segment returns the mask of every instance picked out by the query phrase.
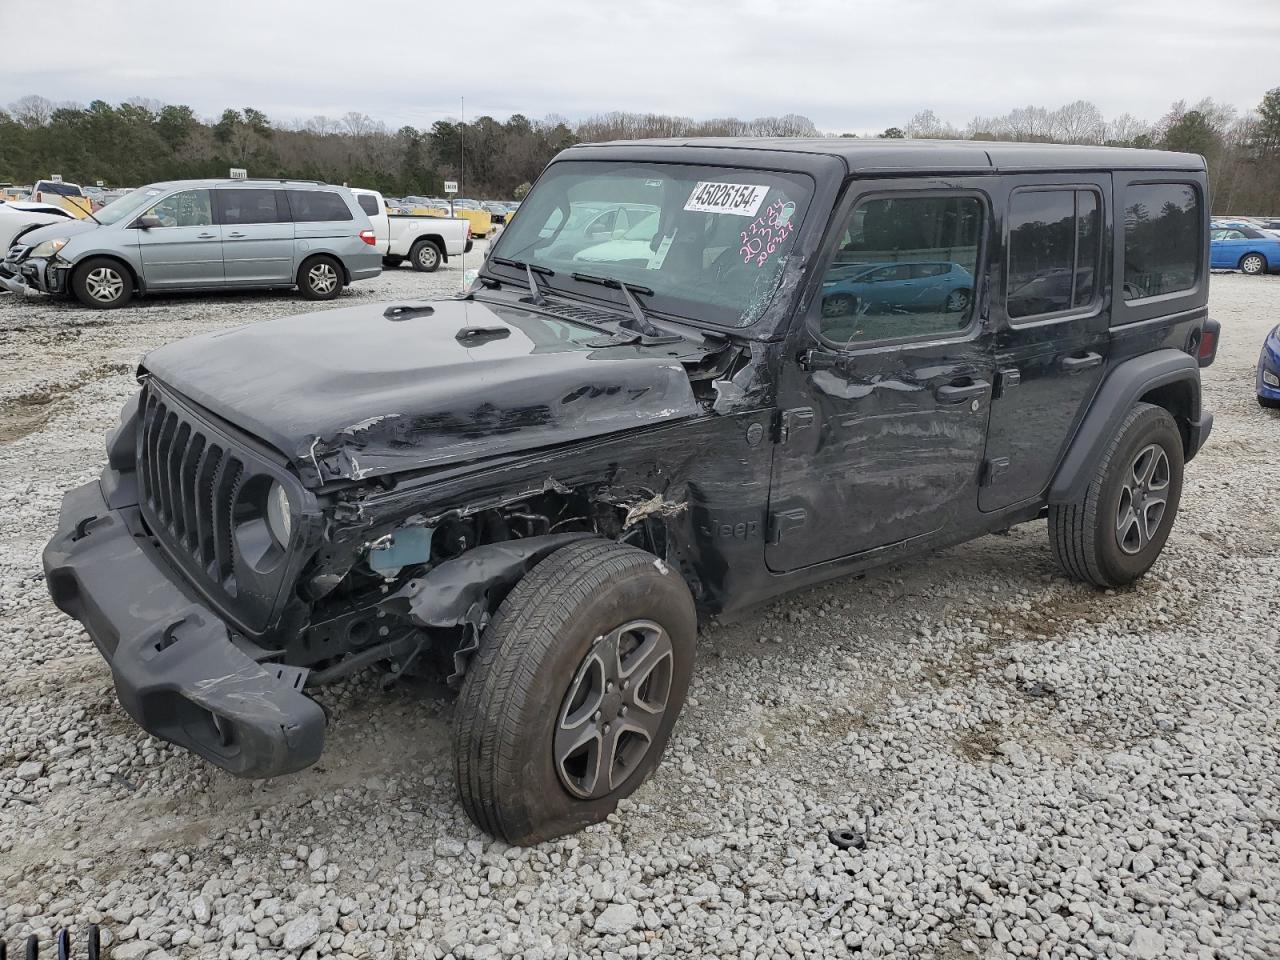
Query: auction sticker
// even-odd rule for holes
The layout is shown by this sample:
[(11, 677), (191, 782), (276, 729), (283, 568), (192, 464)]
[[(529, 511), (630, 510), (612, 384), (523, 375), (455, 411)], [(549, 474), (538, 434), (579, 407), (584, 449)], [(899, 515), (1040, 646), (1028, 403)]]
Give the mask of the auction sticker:
[(717, 182), (697, 182), (684, 207), (685, 211), (729, 214), (747, 217), (754, 217), (768, 192), (768, 186)]

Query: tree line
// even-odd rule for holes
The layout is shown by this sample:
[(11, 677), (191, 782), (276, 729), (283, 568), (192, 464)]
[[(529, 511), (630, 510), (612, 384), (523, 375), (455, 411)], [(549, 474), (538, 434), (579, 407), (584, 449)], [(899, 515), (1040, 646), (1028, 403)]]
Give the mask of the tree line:
[[(441, 119), (425, 130), (406, 125), (394, 130), (363, 112), (280, 123), (254, 107), (227, 108), (216, 118), (200, 118), (190, 106), (137, 98), (113, 105), (104, 101), (56, 104), (41, 96), (27, 96), (0, 110), (0, 182), (29, 183), (57, 172), (71, 182), (132, 186), (164, 180), (226, 176), (230, 167), (246, 167), (252, 176), (309, 179), (371, 187), (391, 195), (440, 194), (444, 180), (461, 180), (468, 196), (518, 198), (555, 153), (577, 142), (695, 136), (808, 137), (823, 135), (809, 118), (794, 114), (775, 117), (696, 119), (671, 115), (609, 112), (572, 122), (556, 115), (537, 120), (518, 114), (501, 121), (487, 115), (465, 123)], [(950, 138), (1117, 145), (1194, 152), (1207, 157), (1214, 213), (1280, 215), (1280, 87), (1269, 91), (1255, 109), (1245, 111), (1208, 99), (1192, 104), (1179, 100), (1158, 120), (1147, 122), (1126, 114), (1107, 121), (1096, 105), (1082, 99), (1054, 109), (1030, 106), (956, 126), (927, 109), (900, 126), (886, 129), (878, 137)]]

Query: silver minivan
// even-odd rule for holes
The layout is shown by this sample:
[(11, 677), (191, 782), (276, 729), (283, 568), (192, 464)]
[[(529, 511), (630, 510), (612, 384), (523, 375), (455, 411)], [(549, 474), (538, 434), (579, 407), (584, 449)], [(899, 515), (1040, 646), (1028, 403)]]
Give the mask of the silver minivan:
[(124, 306), (135, 294), (196, 289), (297, 287), (305, 299), (333, 300), (349, 282), (376, 277), (382, 270), (372, 225), (347, 188), (307, 181), (263, 180), (192, 180), (155, 184), (134, 190), (82, 220), (50, 225), (24, 234), (0, 264), (0, 285), (18, 293), (30, 288), (47, 294), (75, 296), (82, 304), (100, 309)]

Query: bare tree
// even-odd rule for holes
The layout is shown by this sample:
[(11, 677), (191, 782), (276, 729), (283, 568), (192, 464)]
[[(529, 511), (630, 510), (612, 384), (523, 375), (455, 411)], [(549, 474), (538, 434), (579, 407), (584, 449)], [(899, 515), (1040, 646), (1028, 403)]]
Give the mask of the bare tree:
[(35, 127), (47, 125), (56, 107), (54, 103), (45, 97), (37, 95), (27, 95), (9, 105), (9, 112), (13, 118), (26, 127)]
[(1104, 117), (1098, 107), (1089, 101), (1078, 100), (1055, 109), (1049, 116), (1050, 130), (1054, 139), (1062, 142), (1081, 144), (1096, 144), (1102, 141), (1105, 131)]

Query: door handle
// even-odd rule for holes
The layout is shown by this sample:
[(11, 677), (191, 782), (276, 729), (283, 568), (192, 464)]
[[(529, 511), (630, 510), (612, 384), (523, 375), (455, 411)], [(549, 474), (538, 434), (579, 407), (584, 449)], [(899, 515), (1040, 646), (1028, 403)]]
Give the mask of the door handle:
[(983, 380), (971, 380), (967, 382), (954, 382), (938, 386), (934, 392), (935, 397), (939, 403), (949, 404), (960, 403), (970, 399), (984, 395), (990, 390), (990, 384)]
[(1063, 370), (1070, 373), (1086, 370), (1100, 365), (1103, 359), (1101, 355), (1092, 351), (1077, 355), (1063, 357), (1060, 361), (1060, 365)]
[(245, 236), (242, 232), (233, 232), (227, 235), (231, 238), (241, 238)]
[(215, 238), (216, 235), (211, 233), (204, 233), (197, 235), (199, 239), (210, 239)]

